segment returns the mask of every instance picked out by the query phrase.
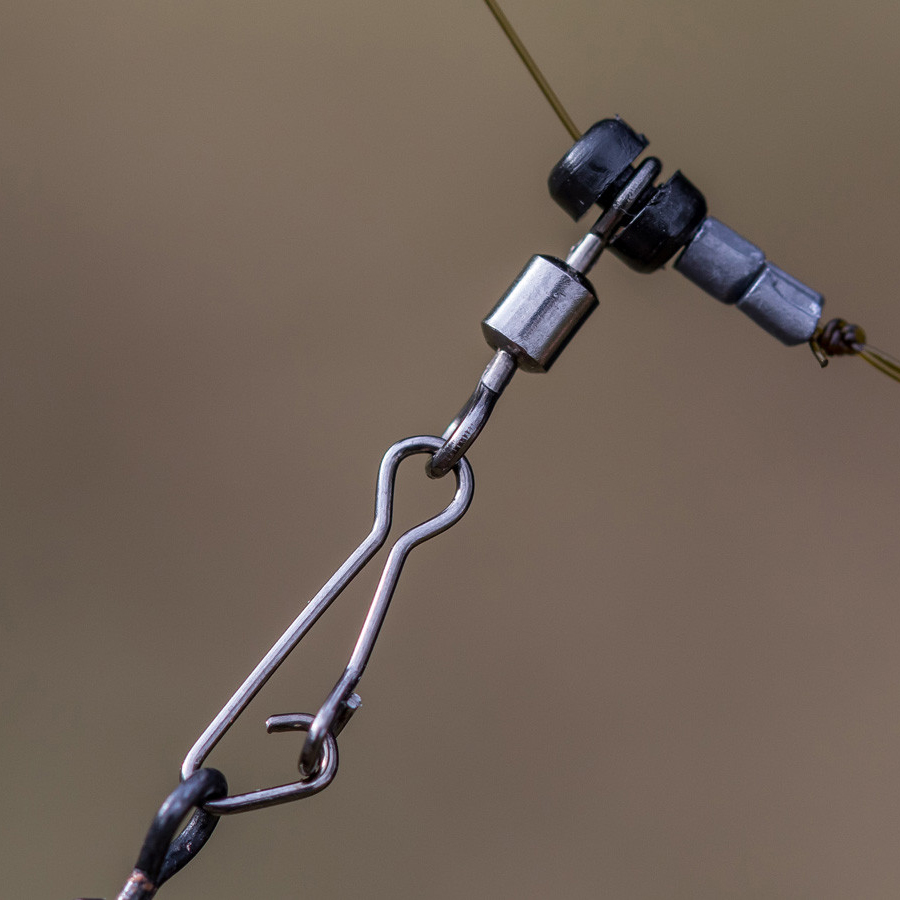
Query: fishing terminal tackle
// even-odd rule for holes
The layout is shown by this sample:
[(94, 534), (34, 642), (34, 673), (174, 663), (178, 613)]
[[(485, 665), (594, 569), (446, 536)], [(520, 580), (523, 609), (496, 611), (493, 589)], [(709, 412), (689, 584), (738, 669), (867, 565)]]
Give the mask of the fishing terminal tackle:
[[(843, 319), (822, 322), (823, 296), (767, 261), (763, 251), (715, 218), (707, 217), (705, 199), (679, 170), (656, 192), (648, 190), (637, 210), (634, 199), (629, 206), (629, 217), (619, 235), (610, 226), (604, 247), (615, 238), (613, 249), (632, 269), (648, 273), (660, 268), (682, 249), (674, 268), (716, 299), (734, 305), (765, 330), (789, 346), (807, 342), (823, 369), (831, 355), (857, 355), (892, 379), (900, 381), (900, 362), (849, 334), (837, 342), (834, 337), (848, 326)], [(484, 1), (566, 131), (577, 142), (552, 171), (548, 183), (553, 199), (577, 221), (595, 203), (612, 212), (619, 201), (609, 196), (632, 171), (630, 165), (647, 145), (647, 139), (631, 130), (619, 117), (601, 121), (582, 134), (540, 70), (496, 0)], [(452, 435), (453, 423), (444, 435)]]
[[(414, 547), (451, 527), (467, 512), (474, 492), (473, 473), (465, 455), (486, 424), (498, 400), (518, 369), (545, 374), (599, 303), (587, 275), (607, 248), (638, 272), (654, 272), (673, 260), (675, 269), (722, 303), (733, 305), (787, 346), (808, 343), (824, 367), (832, 355), (858, 355), (887, 375), (900, 381), (900, 364), (866, 344), (864, 331), (837, 318), (821, 326), (824, 297), (768, 261), (763, 251), (708, 213), (704, 196), (679, 170), (660, 186), (654, 184), (663, 167), (655, 156), (636, 162), (648, 142), (621, 119), (603, 119), (582, 134), (576, 128), (493, 0), (486, 0), (576, 143), (552, 170), (548, 184), (554, 200), (577, 221), (596, 204), (601, 215), (564, 260), (541, 254), (533, 256), (481, 324), (484, 337), (494, 352), (472, 395), (440, 437), (411, 437), (393, 444), (382, 458), (377, 480), (375, 518), (369, 533), (295, 619), (194, 743), (181, 766), (182, 783), (159, 812), (121, 900), (150, 900), (159, 885), (193, 857), (211, 833), (219, 816), (258, 809), (311, 796), (329, 786), (338, 770), (337, 738), (362, 702), (355, 691), (369, 661), (408, 554)], [(295, 713), (271, 716), (266, 723), (268, 733), (299, 731), (307, 734), (298, 760), (299, 780), (228, 796), (224, 776), (202, 766), (212, 750), (318, 619), (384, 545), (391, 527), (394, 481), (399, 463), (413, 455), (427, 455), (426, 473), (436, 479), (452, 471), (457, 479), (454, 497), (442, 512), (403, 533), (391, 547), (362, 628), (345, 669), (316, 714)], [(198, 809), (188, 826), (170, 845), (173, 831), (191, 808)]]
[(834, 323), (821, 326), (824, 296), (769, 261), (762, 250), (717, 219), (707, 215), (705, 196), (678, 170), (660, 187), (653, 184), (663, 166), (654, 156), (632, 165), (649, 142), (619, 117), (602, 120), (581, 134), (495, 0), (484, 0), (575, 144), (552, 169), (547, 183), (552, 197), (576, 222), (596, 204), (604, 211), (589, 233), (573, 248), (564, 263), (551, 257), (534, 257), (482, 324), (483, 334), (495, 353), (467, 402), (442, 435), (445, 443), (426, 466), (429, 477), (440, 478), (468, 450), (481, 431), (517, 368), (544, 373), (597, 305), (596, 293), (585, 277), (607, 247), (635, 271), (649, 273), (659, 270), (676, 257), (674, 269), (720, 302), (734, 306), (786, 346), (809, 344), (823, 368), (829, 355), (857, 354), (886, 375), (900, 381), (900, 364), (887, 355), (848, 338), (837, 348)]

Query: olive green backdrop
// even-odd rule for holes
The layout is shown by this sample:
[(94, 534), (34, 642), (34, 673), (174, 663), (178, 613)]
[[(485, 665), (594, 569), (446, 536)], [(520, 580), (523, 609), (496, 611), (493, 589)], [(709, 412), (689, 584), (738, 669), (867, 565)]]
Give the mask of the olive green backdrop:
[[(378, 459), (395, 439), (444, 429), (489, 357), (478, 323), (533, 252), (563, 254), (582, 232), (547, 197), (545, 176), (570, 143), (480, 2), (52, 2), (19, 0), (0, 9), (0, 355), (2, 570), (0, 689), (3, 894), (19, 898), (115, 897), (188, 748), (264, 651), (369, 529)], [(160, 894), (167, 898), (895, 898), (900, 892), (900, 661), (898, 427), (900, 388), (858, 361), (838, 361), (823, 373), (805, 348), (787, 349), (671, 271), (639, 276), (610, 256), (592, 274), (602, 304), (548, 376), (517, 375), (471, 456), (478, 486), (471, 513), (452, 531), (412, 553), (361, 691), (365, 706), (341, 737), (341, 770), (329, 791), (304, 802), (225, 820), (202, 855)], [(862, 322), (875, 344), (900, 354), (897, 266), (900, 5), (895, 2), (610, 3), (507, 0), (506, 9), (580, 127), (616, 113), (647, 134), (669, 173), (680, 167), (706, 194), (711, 210), (829, 298), (826, 311)], [(332, 609), (212, 758), (239, 790), (292, 779), (300, 739), (263, 733), (267, 714), (315, 709), (342, 670), (377, 578), (373, 570)], [(398, 529), (436, 511), (450, 495), (413, 461), (400, 470)]]

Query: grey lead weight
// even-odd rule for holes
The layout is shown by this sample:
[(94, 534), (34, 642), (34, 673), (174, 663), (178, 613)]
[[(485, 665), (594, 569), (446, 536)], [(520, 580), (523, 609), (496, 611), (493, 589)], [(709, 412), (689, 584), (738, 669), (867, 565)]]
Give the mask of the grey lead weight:
[(764, 252), (718, 220), (708, 216), (674, 265), (676, 269), (712, 296), (725, 303), (734, 304), (761, 327), (787, 345), (802, 344), (811, 339), (821, 319), (824, 297), (766, 260)]
[(821, 319), (824, 300), (822, 296), (787, 273), (772, 264), (767, 262), (757, 279), (738, 302), (737, 307), (765, 330), (785, 344), (790, 346), (808, 342), (813, 336)]
[(707, 217), (675, 263), (675, 268), (682, 274), (716, 299), (729, 304), (737, 303), (765, 265), (766, 259), (763, 251), (715, 218)]
[(515, 358), (519, 368), (534, 372), (546, 372), (582, 323), (599, 303), (590, 283), (583, 275), (555, 257), (535, 255), (528, 263), (507, 291), (482, 323), (482, 329), (488, 344), (496, 350), (506, 351)]

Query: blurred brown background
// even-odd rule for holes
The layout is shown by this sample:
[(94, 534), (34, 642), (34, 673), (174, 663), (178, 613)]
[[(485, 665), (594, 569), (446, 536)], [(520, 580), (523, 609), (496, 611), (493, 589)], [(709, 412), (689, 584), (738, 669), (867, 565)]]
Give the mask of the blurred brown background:
[[(369, 529), (378, 459), (396, 438), (443, 430), (489, 358), (478, 324), (532, 252), (563, 254), (581, 232), (547, 197), (545, 175), (570, 143), (480, 2), (56, 2), (31, 0), (0, 9), (0, 196), (2, 279), (2, 701), (3, 894), (31, 898), (114, 897), (189, 746), (265, 650)], [(855, 360), (820, 371), (805, 347), (790, 351), (671, 271), (641, 277), (610, 257), (593, 274), (602, 305), (548, 377), (518, 375), (472, 455), (478, 491), (467, 519), (411, 556), (361, 691), (365, 706), (341, 738), (342, 768), (330, 790), (308, 801), (226, 820), (198, 859), (163, 890), (165, 898), (356, 897), (888, 898), (900, 895), (900, 676), (898, 387)], [(900, 5), (894, 2), (611, 3), (506, 0), (507, 11), (581, 128), (616, 112), (648, 136), (669, 173), (678, 166), (705, 191), (711, 210), (829, 298), (827, 311), (861, 321), (875, 344), (900, 352), (897, 258)], [(211, 759), (238, 789), (291, 779), (300, 741), (262, 731), (267, 714), (316, 708), (343, 668), (375, 583), (374, 571), (333, 608)], [(400, 471), (398, 528), (446, 502), (449, 485), (428, 483), (417, 460)]]

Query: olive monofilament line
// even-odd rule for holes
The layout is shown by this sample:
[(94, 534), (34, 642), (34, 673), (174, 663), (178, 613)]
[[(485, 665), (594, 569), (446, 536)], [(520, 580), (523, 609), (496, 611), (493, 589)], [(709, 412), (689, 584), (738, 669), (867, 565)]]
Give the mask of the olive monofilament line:
[(573, 140), (579, 140), (582, 134), (567, 112), (501, 9), (495, 0), (485, 0), (485, 2), (538, 86)]
[(879, 371), (896, 381), (900, 382), (900, 362), (882, 351), (867, 344), (863, 344), (857, 355)]

